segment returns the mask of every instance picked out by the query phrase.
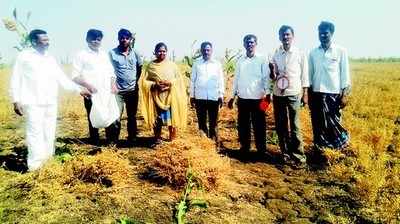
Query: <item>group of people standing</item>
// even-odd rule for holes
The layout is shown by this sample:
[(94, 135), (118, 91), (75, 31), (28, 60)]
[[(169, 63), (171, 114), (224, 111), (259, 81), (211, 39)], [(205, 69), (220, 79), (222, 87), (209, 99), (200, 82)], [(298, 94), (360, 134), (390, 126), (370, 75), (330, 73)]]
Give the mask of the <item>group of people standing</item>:
[(324, 147), (339, 149), (347, 147), (349, 143), (349, 134), (341, 124), (341, 109), (346, 106), (351, 84), (348, 57), (345, 49), (333, 43), (332, 38), (335, 30), (334, 23), (323, 21), (318, 25), (318, 33), (320, 45), (311, 51), (308, 56), (293, 45), (294, 29), (286, 25), (281, 26), (278, 33), (282, 44), (274, 53), (271, 59), (267, 60), (263, 56), (256, 53), (257, 37), (253, 35), (245, 35), (243, 42), (246, 54), (239, 58), (236, 67), (232, 96), (228, 103), (228, 107), (232, 108), (235, 100), (237, 100), (238, 114), (238, 126), (239, 140), (242, 152), (247, 153), (250, 148), (250, 123), (253, 128), (257, 151), (261, 156), (265, 155), (266, 147), (266, 124), (264, 112), (261, 106), (264, 102), (268, 105), (272, 99), (273, 105), (275, 125), (283, 160), (294, 165), (303, 167), (306, 163), (306, 157), (304, 153), (300, 121), (300, 110), (302, 105), (308, 104), (311, 112), (314, 148), (319, 151)]
[[(339, 149), (347, 147), (349, 143), (349, 134), (341, 124), (341, 109), (346, 106), (351, 84), (348, 57), (345, 49), (333, 43), (332, 38), (335, 28), (333, 23), (322, 21), (318, 27), (320, 46), (312, 50), (308, 56), (293, 44), (294, 36), (294, 29), (290, 26), (284, 25), (280, 27), (278, 34), (282, 44), (269, 59), (257, 53), (256, 49), (258, 41), (257, 37), (252, 34), (244, 36), (243, 43), (246, 53), (238, 58), (235, 69), (232, 95), (228, 102), (228, 106), (231, 110), (236, 102), (238, 110), (238, 132), (241, 152), (245, 155), (250, 151), (251, 141), (251, 127), (253, 130), (257, 152), (261, 157), (266, 155), (266, 124), (265, 111), (272, 100), (274, 115), (275, 125), (283, 160), (288, 163), (302, 167), (307, 164), (303, 148), (303, 141), (301, 132), (300, 115), (301, 107), (308, 104), (311, 112), (314, 141), (314, 148), (319, 151), (324, 147)], [(195, 105), (198, 118), (199, 129), (205, 132), (211, 138), (218, 139), (217, 129), (218, 109), (223, 105), (224, 85), (222, 68), (219, 62), (211, 58), (212, 44), (204, 41), (201, 45), (202, 58), (193, 64), (190, 90), (191, 104)], [(207, 128), (206, 115), (209, 123)]]
[[(104, 34), (100, 30), (90, 29), (86, 36), (87, 48), (79, 52), (73, 60), (72, 81), (62, 71), (53, 57), (48, 54), (49, 38), (44, 30), (33, 30), (29, 35), (33, 48), (25, 50), (18, 55), (11, 79), (11, 94), (15, 112), (19, 115), (26, 114), (26, 133), (28, 149), (28, 170), (35, 170), (54, 154), (54, 145), (57, 108), (57, 99), (58, 87), (77, 92), (83, 96), (88, 118), (90, 142), (97, 145), (99, 141), (99, 130), (92, 125), (90, 113), (95, 102), (94, 96), (100, 92), (115, 95), (120, 116), (105, 129), (107, 142), (114, 143), (118, 142), (121, 126), (120, 118), (126, 107), (127, 115), (128, 142), (133, 143), (137, 142), (137, 130), (136, 113), (139, 108), (144, 119), (144, 126), (153, 129), (156, 143), (160, 143), (162, 126), (168, 126), (169, 140), (173, 140), (176, 136), (177, 128), (185, 128), (187, 124), (187, 88), (176, 64), (167, 58), (167, 45), (161, 42), (156, 45), (154, 51), (155, 59), (149, 63), (142, 72), (143, 60), (133, 48), (134, 37), (129, 30), (121, 29), (118, 33), (119, 45), (107, 54), (99, 48)], [(299, 115), (301, 105), (310, 104), (315, 147), (343, 148), (347, 146), (349, 139), (348, 133), (341, 125), (340, 111), (346, 104), (350, 88), (349, 66), (346, 50), (332, 43), (334, 24), (322, 21), (318, 28), (321, 45), (313, 50), (308, 57), (292, 44), (294, 37), (294, 31), (292, 27), (284, 25), (279, 30), (279, 38), (282, 44), (269, 59), (257, 53), (256, 49), (258, 40), (256, 36), (251, 34), (244, 36), (243, 43), (246, 53), (237, 59), (231, 98), (228, 102), (228, 107), (232, 109), (236, 101), (238, 112), (238, 130), (241, 153), (247, 154), (250, 150), (251, 128), (253, 128), (257, 151), (262, 157), (266, 152), (266, 129), (265, 106), (273, 101), (276, 129), (284, 161), (293, 161), (298, 164), (305, 164), (306, 158), (304, 154)], [(223, 68), (220, 62), (212, 57), (213, 47), (211, 42), (203, 42), (200, 47), (202, 57), (198, 58), (193, 64), (189, 90), (190, 103), (196, 110), (199, 129), (218, 143), (218, 113), (224, 102), (225, 89)]]

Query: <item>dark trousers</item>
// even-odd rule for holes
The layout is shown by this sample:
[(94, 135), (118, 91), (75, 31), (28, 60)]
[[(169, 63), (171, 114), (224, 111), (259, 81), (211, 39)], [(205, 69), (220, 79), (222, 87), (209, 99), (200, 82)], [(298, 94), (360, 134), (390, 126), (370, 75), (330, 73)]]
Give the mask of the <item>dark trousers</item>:
[[(138, 103), (138, 91), (136, 90), (134, 91), (122, 92), (117, 95), (117, 100), (120, 110), (121, 114), (121, 118), (124, 110), (124, 104), (126, 108), (127, 119), (127, 122), (128, 140), (131, 140), (137, 137), (137, 123), (136, 118)], [(121, 125), (120, 118), (117, 122), (117, 136), (119, 136), (121, 127)]]
[[(87, 114), (88, 123), (89, 129), (89, 136), (92, 143), (98, 143), (99, 141), (99, 132), (98, 128), (94, 128), (90, 120), (90, 113), (92, 105), (92, 101), (93, 100), (84, 98), (84, 104)], [(106, 128), (105, 129), (106, 137), (107, 141), (116, 141), (118, 140), (117, 129), (118, 129), (117, 125), (117, 121), (116, 121)]]
[[(204, 132), (208, 137), (217, 140), (218, 138), (218, 129), (217, 125), (219, 106), (218, 101), (196, 99), (195, 104), (196, 111), (198, 120), (198, 125), (200, 130)], [(207, 125), (207, 116), (208, 118), (208, 128)]]
[(252, 125), (254, 132), (255, 141), (258, 152), (262, 152), (266, 151), (266, 125), (265, 114), (259, 107), (261, 99), (244, 99), (238, 98), (238, 127), (239, 141), (241, 145), (241, 150), (246, 151), (250, 149), (251, 134), (250, 125)]
[(326, 147), (339, 149), (347, 145), (349, 141), (350, 136), (346, 129), (342, 126), (341, 121), (340, 96), (339, 94), (334, 94), (315, 92), (310, 91), (309, 96), (310, 100), (309, 104), (311, 112), (311, 118), (313, 130), (314, 140), (314, 144), (319, 147)]
[(291, 96), (277, 96), (273, 95), (273, 101), (275, 120), (275, 124), (277, 133), (279, 140), (279, 145), (282, 153), (286, 153), (297, 158), (301, 160), (305, 159), (303, 148), (302, 137), (300, 127), (300, 106), (301, 104), (299, 95)]

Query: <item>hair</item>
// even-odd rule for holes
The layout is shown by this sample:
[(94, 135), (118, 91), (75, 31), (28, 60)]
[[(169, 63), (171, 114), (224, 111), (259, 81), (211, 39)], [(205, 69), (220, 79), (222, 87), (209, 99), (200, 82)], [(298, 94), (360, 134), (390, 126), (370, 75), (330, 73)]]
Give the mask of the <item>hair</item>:
[(162, 47), (163, 47), (167, 50), (168, 50), (167, 45), (165, 43), (161, 42), (160, 42), (156, 44), (155, 47), (154, 52), (156, 52)]
[(333, 23), (327, 21), (323, 21), (319, 24), (318, 29), (319, 31), (326, 28), (327, 29), (333, 34), (335, 30), (335, 27)]
[(291, 26), (287, 25), (282, 25), (279, 30), (279, 36), (282, 36), (283, 34), (286, 30), (290, 30), (290, 31), (294, 36), (294, 30)]
[(89, 29), (87, 32), (86, 36), (86, 40), (88, 41), (92, 40), (96, 40), (97, 38), (101, 38), (101, 39), (103, 38), (103, 34), (102, 31), (95, 29)]
[(37, 29), (32, 30), (29, 34), (29, 39), (31, 43), (36, 42), (38, 39), (38, 35), (45, 34), (47, 34), (47, 32), (43, 30)]
[(202, 42), (200, 48), (203, 49), (207, 46), (210, 46), (212, 48), (213, 47), (211, 43), (212, 42), (207, 41), (203, 41), (205, 42)]
[(118, 39), (122, 39), (120, 38), (125, 37), (132, 38), (133, 37), (131, 32), (129, 30), (125, 29), (123, 29), (123, 28), (119, 30), (118, 35)]
[(246, 40), (253, 39), (254, 39), (257, 44), (257, 37), (253, 34), (247, 34), (243, 39), (244, 44), (246, 42), (248, 41)]

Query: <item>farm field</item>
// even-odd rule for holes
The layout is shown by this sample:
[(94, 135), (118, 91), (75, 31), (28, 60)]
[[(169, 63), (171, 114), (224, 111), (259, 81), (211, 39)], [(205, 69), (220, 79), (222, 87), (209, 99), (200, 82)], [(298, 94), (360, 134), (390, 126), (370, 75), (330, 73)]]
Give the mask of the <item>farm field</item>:
[[(237, 153), (239, 148), (236, 129), (236, 111), (224, 107), (220, 112), (219, 132), (221, 143), (219, 147), (198, 132), (195, 113), (191, 109), (188, 130), (179, 133), (179, 138), (173, 142), (165, 142), (155, 148), (150, 147), (152, 131), (139, 129), (140, 140), (138, 145), (134, 147), (125, 144), (96, 147), (85, 143), (87, 135), (87, 122), (82, 97), (63, 93), (59, 109), (56, 150), (56, 156), (38, 171), (25, 173), (24, 120), (14, 114), (8, 96), (8, 85), (10, 70), (4, 67), (0, 72), (0, 223), (123, 223), (174, 223), (176, 208), (187, 186), (192, 190), (187, 199), (190, 206), (200, 199), (208, 204), (206, 208), (191, 206), (186, 215), (186, 222), (191, 223), (400, 223), (400, 63), (367, 63), (353, 62), (351, 66), (353, 85), (350, 103), (344, 110), (344, 126), (349, 130), (351, 137), (350, 147), (343, 151), (325, 149), (323, 156), (312, 152), (312, 131), (308, 108), (302, 110), (302, 129), (309, 166), (304, 169), (297, 169), (280, 163), (273, 118), (268, 113), (268, 150), (272, 157), (257, 159), (255, 153), (249, 158), (243, 158)], [(123, 119), (122, 140), (126, 139), (126, 123)], [(227, 87), (230, 88), (231, 76), (227, 75)]]

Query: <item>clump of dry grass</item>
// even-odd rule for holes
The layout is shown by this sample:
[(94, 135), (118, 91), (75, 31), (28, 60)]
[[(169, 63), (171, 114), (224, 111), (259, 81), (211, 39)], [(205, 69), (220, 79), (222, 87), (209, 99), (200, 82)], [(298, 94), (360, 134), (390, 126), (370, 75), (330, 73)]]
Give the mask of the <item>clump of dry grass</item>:
[(186, 174), (189, 168), (191, 169), (195, 177), (194, 181), (207, 190), (212, 190), (218, 188), (219, 182), (229, 170), (230, 166), (228, 160), (217, 153), (215, 149), (215, 143), (206, 137), (198, 137), (184, 138), (178, 139), (172, 142), (163, 143), (156, 148), (157, 151), (152, 161), (150, 161), (150, 167), (156, 171), (157, 175), (167, 182), (172, 187), (180, 189), (186, 185)]
[(63, 171), (65, 178), (64, 184), (69, 186), (73, 186), (78, 185), (82, 183), (99, 185), (107, 187), (115, 186), (120, 187), (126, 186), (130, 181), (133, 177), (132, 171), (128, 160), (121, 158), (121, 156), (115, 152), (111, 151), (105, 151), (101, 153), (93, 156), (78, 155), (75, 159), (66, 162)]

